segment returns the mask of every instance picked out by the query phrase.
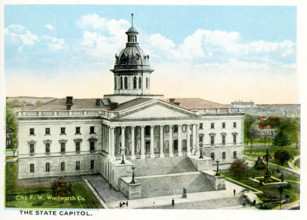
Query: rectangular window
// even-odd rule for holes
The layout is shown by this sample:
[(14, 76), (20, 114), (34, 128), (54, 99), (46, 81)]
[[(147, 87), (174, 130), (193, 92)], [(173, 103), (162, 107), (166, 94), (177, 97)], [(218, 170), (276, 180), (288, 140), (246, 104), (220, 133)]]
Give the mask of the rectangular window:
[(214, 146), (215, 139), (214, 141), (215, 138), (214, 135), (211, 135), (210, 137), (211, 141), (210, 139), (211, 146)]
[(204, 136), (202, 135), (200, 135), (199, 138), (199, 143), (203, 143)]
[(61, 127), (61, 133), (59, 134), (64, 135), (66, 134), (65, 129), (65, 127)]
[(223, 121), (222, 126), (223, 129), (226, 128), (226, 123), (224, 122)]
[(165, 133), (169, 133), (169, 126), (165, 126), (165, 130), (164, 128), (165, 132)]
[(80, 142), (76, 142), (76, 153), (80, 153)]
[(80, 161), (77, 161), (76, 164), (76, 170), (80, 170)]
[(203, 123), (200, 123), (199, 125), (199, 129), (203, 129)]
[(94, 170), (94, 169), (95, 163), (94, 165), (95, 161), (93, 160), (91, 160), (90, 165), (90, 169), (93, 170)]
[(225, 161), (226, 157), (226, 153), (224, 151), (222, 154), (222, 159), (224, 159)]
[(34, 164), (30, 164), (30, 173), (34, 173)]
[(236, 128), (237, 127), (237, 123), (235, 122), (233, 122), (233, 128)]
[(236, 159), (237, 157), (237, 152), (235, 150), (233, 153), (233, 158)]
[(30, 135), (35, 135), (35, 131), (34, 128), (30, 128)]
[(214, 129), (214, 123), (211, 123), (211, 129)]
[(50, 154), (50, 143), (45, 143), (45, 150), (46, 154)]
[(50, 163), (46, 163), (46, 172), (50, 172)]
[(80, 129), (80, 127), (76, 127), (76, 134), (81, 134)]
[(178, 132), (178, 127), (179, 126), (175, 125), (173, 127), (173, 132), (176, 133)]
[(90, 143), (90, 151), (93, 152), (95, 151), (95, 141), (91, 140)]
[(50, 135), (50, 128), (45, 128), (45, 135)]
[(215, 156), (214, 153), (211, 153), (211, 157), (213, 161), (215, 160)]
[(236, 144), (237, 142), (237, 135), (235, 133), (233, 136), (233, 144)]
[(65, 153), (65, 142), (61, 142), (61, 153)]
[(61, 171), (65, 171), (65, 162), (61, 162)]
[(92, 126), (90, 128), (90, 134), (95, 134), (95, 128), (96, 127)]
[(222, 145), (225, 145), (226, 143), (226, 135), (222, 135)]
[(34, 143), (31, 143), (30, 146), (30, 155), (34, 155), (34, 149), (35, 151), (34, 147)]
[(188, 126), (184, 125), (182, 127), (182, 132), (186, 132), (187, 127)]

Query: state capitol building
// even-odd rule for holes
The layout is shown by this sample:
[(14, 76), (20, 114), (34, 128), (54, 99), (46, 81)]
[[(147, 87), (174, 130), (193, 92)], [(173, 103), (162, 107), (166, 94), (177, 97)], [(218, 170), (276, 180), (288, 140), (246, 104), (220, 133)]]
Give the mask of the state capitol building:
[[(18, 112), (18, 142), (19, 146), (18, 167), (18, 181), (29, 179), (64, 176), (76, 176), (94, 174), (99, 174), (117, 190), (122, 192), (129, 198), (136, 198), (156, 196), (177, 193), (175, 185), (180, 192), (184, 186), (189, 191), (196, 191), (217, 190), (223, 188), (223, 182), (219, 185), (210, 173), (216, 170), (216, 162), (223, 169), (227, 169), (234, 160), (242, 157), (243, 141), (243, 114), (240, 109), (228, 107), (224, 105), (198, 98), (167, 98), (162, 95), (151, 94), (150, 89), (151, 76), (154, 71), (149, 64), (150, 57), (141, 49), (137, 40), (138, 31), (132, 26), (127, 32), (127, 41), (126, 46), (115, 58), (114, 68), (110, 70), (114, 75), (114, 92), (95, 99), (79, 99), (69, 96), (62, 99), (56, 99), (32, 110)], [(155, 181), (160, 183), (161, 192), (150, 192), (145, 190)], [(189, 181), (202, 178), (200, 182), (209, 185), (200, 187)], [(130, 183), (132, 170), (135, 165), (136, 183)], [(171, 189), (167, 188), (170, 184), (175, 187)]]

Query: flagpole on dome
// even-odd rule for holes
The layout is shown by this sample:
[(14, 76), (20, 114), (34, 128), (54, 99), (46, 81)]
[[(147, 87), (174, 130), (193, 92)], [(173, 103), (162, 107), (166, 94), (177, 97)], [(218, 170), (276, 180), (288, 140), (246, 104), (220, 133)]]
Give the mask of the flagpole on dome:
[(133, 26), (133, 18), (134, 14), (132, 12), (131, 16), (132, 24), (132, 28)]

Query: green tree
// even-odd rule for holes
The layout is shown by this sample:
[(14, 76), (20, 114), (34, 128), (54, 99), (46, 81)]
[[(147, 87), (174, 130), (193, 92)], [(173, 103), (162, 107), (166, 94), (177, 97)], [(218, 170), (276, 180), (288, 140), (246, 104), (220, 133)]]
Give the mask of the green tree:
[(291, 157), (288, 151), (282, 150), (284, 151), (276, 151), (274, 154), (274, 158), (279, 161), (280, 165), (284, 165), (284, 163), (288, 161), (290, 158)]
[(61, 178), (56, 179), (51, 186), (52, 192), (52, 196), (57, 197), (65, 197), (70, 195), (71, 189), (71, 184), (65, 181), (64, 178), (60, 177)]
[(286, 131), (282, 130), (280, 130), (277, 134), (275, 138), (274, 139), (273, 144), (279, 146), (284, 147), (282, 146), (286, 146), (292, 143), (291, 142), (289, 135)]
[(248, 146), (248, 144), (250, 141), (252, 145), (253, 137), (250, 132), (251, 128), (253, 127), (256, 122), (256, 117), (251, 115), (247, 114), (244, 119), (244, 141)]
[(240, 179), (244, 176), (245, 172), (248, 168), (247, 163), (246, 165), (245, 160), (241, 159), (238, 159), (236, 160), (232, 163), (230, 167), (230, 171), (232, 174), (234, 176), (239, 179)]
[(6, 109), (6, 130), (11, 133), (12, 133), (11, 138), (12, 143), (12, 147), (15, 153), (17, 145), (17, 125), (16, 118), (14, 114), (11, 109), (7, 108)]

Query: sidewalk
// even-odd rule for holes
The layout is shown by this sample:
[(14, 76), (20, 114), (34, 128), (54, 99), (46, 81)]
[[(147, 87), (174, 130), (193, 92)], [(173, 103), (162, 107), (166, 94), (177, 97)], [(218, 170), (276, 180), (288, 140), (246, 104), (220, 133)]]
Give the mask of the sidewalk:
[[(128, 200), (122, 193), (114, 191), (109, 189), (108, 183), (100, 176), (92, 176), (85, 178), (90, 181), (99, 195), (107, 205), (110, 208), (132, 209), (145, 208), (165, 208), (169, 209), (176, 208), (180, 209), (183, 208), (206, 209), (212, 209), (217, 208), (222, 209), (227, 206), (227, 209), (252, 208), (248, 206), (244, 207), (241, 205), (240, 198), (242, 194), (241, 191), (244, 188), (228, 181), (226, 181), (226, 190), (192, 193), (187, 193), (187, 198), (182, 198), (181, 199), (182, 195), (175, 195), (165, 196), (150, 198), (145, 198), (132, 200)], [(128, 201), (128, 206), (119, 207), (119, 202), (125, 202)], [(172, 199), (174, 199), (175, 203), (175, 207), (171, 207)], [(234, 188), (236, 190), (236, 194), (234, 197)]]

